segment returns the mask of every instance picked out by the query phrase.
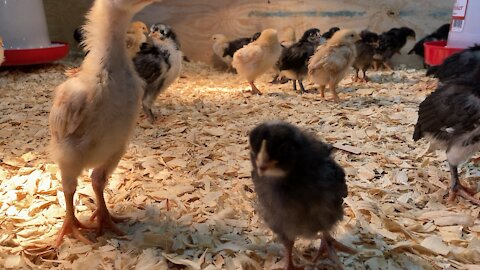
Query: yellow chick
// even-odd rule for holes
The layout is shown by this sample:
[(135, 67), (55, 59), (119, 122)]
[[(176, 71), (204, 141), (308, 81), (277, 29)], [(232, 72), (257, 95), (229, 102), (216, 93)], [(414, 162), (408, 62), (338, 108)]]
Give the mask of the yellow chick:
[(90, 220), (97, 219), (97, 235), (108, 229), (120, 235), (124, 234), (115, 223), (122, 220), (112, 216), (107, 208), (104, 196), (104, 189), (110, 176), (125, 152), (139, 113), (144, 83), (135, 70), (132, 61), (128, 56), (125, 44), (127, 30), (133, 15), (155, 0), (95, 0), (93, 6), (87, 16), (87, 23), (84, 28), (86, 35), (85, 46), (88, 52), (76, 76), (68, 79), (57, 87), (49, 117), (50, 141), (50, 155), (58, 166), (61, 173), (63, 191), (65, 196), (66, 214), (63, 224), (56, 241), (56, 246), (60, 245), (64, 236), (69, 234), (86, 243), (92, 243), (78, 229), (87, 227), (76, 218), (73, 200), (77, 185), (77, 179), (84, 169), (92, 168), (92, 184), (96, 199), (97, 208)]
[(238, 74), (243, 77), (246, 78), (251, 87), (253, 94), (262, 94), (255, 85), (254, 82), (258, 77), (273, 67), (278, 60), (280, 56), (282, 49), (278, 39), (277, 31), (273, 29), (266, 29), (261, 34), (259, 38), (235, 52), (233, 57), (232, 66), (236, 69)]
[(344, 29), (337, 32), (324, 44), (318, 47), (314, 55), (310, 58), (308, 66), (308, 73), (313, 82), (319, 85), (321, 97), (325, 97), (324, 92), (327, 84), (332, 93), (336, 102), (340, 100), (336, 92), (336, 88), (338, 84), (345, 76), (349, 68), (355, 59), (356, 55), (355, 42), (360, 39), (360, 36), (353, 30)]
[(2, 37), (0, 35), (0, 66), (4, 61), (5, 59), (4, 54), (4, 50), (3, 46), (4, 46)]
[(296, 40), (296, 35), (295, 30), (293, 27), (289, 26), (282, 28), (282, 33), (280, 38), (280, 42), (282, 46), (287, 47), (289, 47), (298, 40)]

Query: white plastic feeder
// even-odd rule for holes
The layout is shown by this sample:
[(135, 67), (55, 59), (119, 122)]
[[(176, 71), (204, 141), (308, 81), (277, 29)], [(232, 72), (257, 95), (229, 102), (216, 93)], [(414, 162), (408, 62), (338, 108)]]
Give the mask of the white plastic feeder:
[(49, 38), (43, 3), (42, 0), (0, 0), (0, 34), (3, 38), (5, 51), (5, 61), (2, 66), (23, 65), (44, 63), (54, 61), (64, 57), (68, 52), (68, 44), (59, 42), (52, 43)]
[(456, 0), (453, 10), (452, 17), (451, 27), (448, 40), (447, 46), (454, 48), (465, 48), (470, 47), (476, 44), (480, 44), (480, 0)]

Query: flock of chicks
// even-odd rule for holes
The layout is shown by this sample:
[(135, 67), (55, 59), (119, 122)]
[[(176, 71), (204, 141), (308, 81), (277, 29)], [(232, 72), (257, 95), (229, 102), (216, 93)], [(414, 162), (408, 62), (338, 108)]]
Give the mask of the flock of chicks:
[[(140, 23), (129, 24), (135, 14), (154, 0), (96, 0), (87, 16), (87, 23), (82, 28), (82, 42), (87, 52), (81, 67), (70, 74), (70, 78), (57, 87), (49, 119), (51, 139), (50, 150), (52, 158), (59, 165), (66, 205), (66, 216), (56, 242), (57, 247), (61, 244), (64, 235), (69, 234), (86, 243), (92, 243), (79, 230), (94, 228), (79, 221), (75, 216), (73, 200), (78, 177), (85, 168), (93, 168), (91, 176), (98, 209), (93, 214), (91, 220), (97, 219), (97, 235), (108, 229), (120, 235), (124, 233), (115, 225), (122, 220), (112, 216), (107, 209), (103, 192), (109, 177), (125, 152), (141, 106), (150, 120), (154, 119), (151, 106), (157, 95), (172, 83), (180, 71), (182, 56), (177, 39), (170, 27), (155, 23), (150, 29), (149, 40), (143, 40), (147, 27)], [(260, 205), (259, 212), (285, 246), (287, 261), (285, 269), (303, 269), (293, 264), (292, 255), (293, 244), (297, 237), (315, 237), (320, 231), (322, 240), (316, 259), (329, 257), (338, 268), (343, 268), (335, 250), (352, 253), (356, 251), (335, 240), (329, 233), (343, 216), (343, 200), (348, 194), (344, 170), (333, 159), (331, 146), (290, 124), (278, 121), (270, 121), (253, 128), (249, 136), (253, 181)], [(364, 72), (376, 61), (382, 65), (405, 44), (407, 37), (415, 34), (406, 28), (396, 28), (378, 36), (365, 30), (360, 35), (351, 30), (338, 30), (322, 44), (319, 29), (308, 29), (299, 41), (282, 48), (275, 30), (268, 29), (252, 38), (245, 39), (243, 46), (227, 43), (223, 35), (214, 36), (214, 51), (247, 79), (255, 93), (261, 93), (254, 84), (255, 78), (273, 67), (288, 78), (298, 82), (303, 92), (303, 79), (308, 75), (320, 86), (321, 92), (328, 85), (338, 100), (334, 89), (351, 65)], [(451, 199), (457, 194), (480, 204), (458, 181), (457, 166), (480, 148), (480, 90), (478, 82), (480, 77), (480, 51), (478, 45), (450, 59), (444, 65), (431, 70), (441, 81), (439, 88), (421, 103), (414, 135), (415, 140), (425, 137), (435, 142), (440, 149), (446, 150), (452, 173)], [(356, 56), (356, 50), (369, 51)], [(382, 35), (392, 37), (389, 43)], [(452, 63), (463, 68), (452, 69)]]
[[(302, 81), (308, 77), (319, 86), (320, 94), (323, 99), (326, 86), (328, 86), (333, 95), (335, 101), (340, 101), (335, 88), (344, 77), (352, 65), (356, 71), (354, 81), (369, 81), (366, 72), (372, 66), (377, 70), (380, 65), (390, 70), (392, 69), (388, 63), (395, 53), (399, 53), (402, 48), (406, 43), (408, 38), (415, 38), (415, 32), (408, 27), (394, 28), (379, 35), (365, 29), (359, 34), (352, 30), (333, 27), (322, 35), (317, 28), (308, 29), (297, 42), (295, 38), (295, 31), (290, 27), (286, 27), (283, 40), (279, 39), (275, 30), (268, 29), (251, 37), (241, 38), (230, 41), (222, 34), (212, 36), (213, 44), (212, 48), (215, 55), (225, 63), (229, 69), (235, 69), (240, 76), (246, 78), (255, 94), (261, 94), (254, 83), (255, 79), (271, 68), (277, 71), (277, 76), (281, 75), (293, 82), (293, 89), (297, 91), (297, 81), (302, 92), (306, 92)], [(359, 78), (358, 73), (361, 69), (363, 77)]]

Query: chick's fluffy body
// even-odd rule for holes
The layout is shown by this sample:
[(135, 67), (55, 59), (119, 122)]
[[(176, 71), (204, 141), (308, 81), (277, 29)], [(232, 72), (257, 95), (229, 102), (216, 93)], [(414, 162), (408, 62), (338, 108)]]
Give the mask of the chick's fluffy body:
[[(269, 227), (283, 239), (293, 240), (300, 236), (312, 238), (319, 232), (328, 232), (343, 216), (343, 198), (347, 196), (347, 189), (344, 171), (331, 157), (331, 146), (320, 141), (312, 136), (302, 132), (292, 125), (281, 122), (270, 122), (261, 125), (253, 130), (250, 136), (250, 141), (252, 152), (251, 156), (253, 168), (252, 175), (254, 185), (258, 198), (260, 209), (260, 213)], [(276, 160), (278, 166), (286, 172), (284, 177), (259, 176), (256, 160), (262, 140), (267, 140), (267, 152), (270, 158)]]
[(310, 76), (315, 83), (321, 86), (332, 85), (336, 86), (344, 77), (349, 68), (355, 60), (356, 54), (355, 42), (359, 39), (358, 34), (352, 30), (339, 30), (324, 44), (320, 45), (314, 55), (310, 59), (308, 67), (309, 73)]
[(238, 74), (251, 82), (255, 81), (256, 78), (264, 73), (275, 65), (281, 53), (282, 49), (278, 39), (277, 31), (273, 29), (267, 29), (263, 31), (258, 39), (235, 52), (232, 63), (232, 66), (236, 69)]

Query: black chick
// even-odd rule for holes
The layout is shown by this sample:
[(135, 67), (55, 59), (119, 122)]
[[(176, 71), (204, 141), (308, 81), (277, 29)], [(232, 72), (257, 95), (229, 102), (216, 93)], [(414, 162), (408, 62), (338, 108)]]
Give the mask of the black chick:
[(407, 53), (410, 54), (415, 54), (424, 57), (424, 43), (427, 42), (434, 41), (447, 40), (450, 28), (450, 24), (444, 24), (439, 28), (432, 33), (423, 38), (415, 44), (413, 48)]
[(329, 39), (333, 36), (334, 33), (340, 30), (340, 28), (338, 27), (333, 27), (331, 28), (326, 32), (322, 34), (322, 37), (328, 40)]
[(318, 232), (322, 232), (322, 241), (316, 259), (325, 254), (341, 268), (340, 261), (333, 248), (353, 254), (355, 251), (335, 240), (329, 233), (338, 221), (343, 218), (343, 199), (348, 195), (344, 171), (334, 160), (331, 155), (332, 147), (311, 135), (301, 131), (296, 127), (285, 122), (271, 121), (262, 124), (254, 128), (250, 134), (251, 161), (253, 166), (252, 177), (260, 208), (259, 212), (267, 224), (278, 236), (286, 249), (287, 262), (285, 269), (299, 269), (294, 266), (292, 258), (292, 251), (296, 237), (302, 237), (315, 238)]
[(374, 56), (375, 61), (374, 64), (375, 69), (378, 69), (378, 65), (379, 63), (389, 70), (393, 70), (388, 63), (388, 62), (396, 53), (400, 54), (400, 51), (406, 43), (408, 38), (415, 39), (415, 32), (411, 28), (405, 27), (399, 28), (393, 28), (386, 32), (382, 33), (379, 37), (379, 45)]
[(259, 37), (261, 33), (257, 31), (252, 37), (248, 37), (240, 38), (228, 42), (228, 45), (224, 52), (223, 57), (225, 57), (229, 56), (233, 58), (234, 53), (238, 50), (242, 48), (246, 45), (254, 41)]
[(155, 117), (151, 109), (151, 107), (159, 94), (168, 88), (179, 76), (181, 70), (183, 55), (180, 49), (180, 45), (172, 28), (164, 24), (158, 23), (151, 26), (149, 36), (152, 40), (152, 44), (147, 43), (143, 43), (140, 50), (133, 60), (137, 72), (146, 82), (145, 90), (142, 101), (143, 110), (151, 123), (155, 122)]
[[(369, 79), (366, 74), (366, 71), (371, 67), (374, 60), (373, 58), (375, 53), (375, 50), (378, 45), (379, 36), (375, 33), (371, 32), (367, 30), (363, 30), (360, 34), (361, 39), (355, 43), (357, 54), (356, 58), (353, 64), (353, 66), (356, 72), (353, 81), (361, 80), (367, 82)], [(363, 75), (362, 79), (359, 78), (358, 73), (362, 69)]]
[(452, 55), (445, 59), (441, 65), (430, 67), (427, 71), (427, 75), (434, 75), (434, 77), (438, 78), (440, 82), (444, 83), (447, 81), (458, 78), (462, 78), (480, 82), (480, 76), (476, 75), (480, 73), (480, 45), (476, 45), (474, 46)]
[[(419, 106), (418, 118), (412, 138), (416, 141), (422, 138), (426, 138), (430, 143), (431, 149), (445, 150), (451, 174), (451, 184), (449, 192), (449, 201), (453, 200), (457, 194), (480, 206), (480, 201), (471, 195), (476, 191), (471, 191), (464, 187), (459, 181), (458, 171), (457, 166), (464, 162), (480, 149), (480, 86), (477, 81), (460, 79), (449, 81), (443, 85), (439, 86), (436, 91), (429, 95)], [(480, 76), (480, 72), (477, 71), (477, 76)]]
[(314, 53), (316, 48), (319, 44), (320, 38), (320, 30), (316, 28), (311, 28), (304, 32), (304, 33), (300, 40), (289, 47), (283, 50), (281, 55), (277, 64), (280, 72), (285, 76), (293, 81), (293, 88), (295, 92), (297, 89), (296, 81), (298, 80), (301, 92), (305, 92), (305, 90), (302, 82), (308, 73), (308, 62), (310, 58)]

